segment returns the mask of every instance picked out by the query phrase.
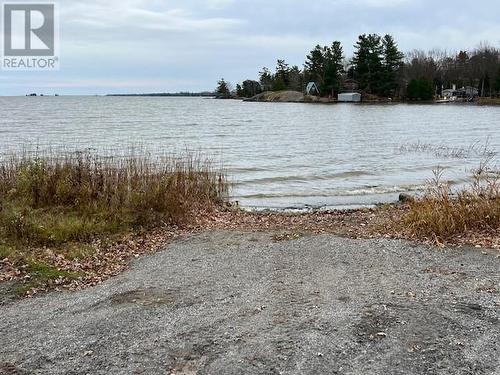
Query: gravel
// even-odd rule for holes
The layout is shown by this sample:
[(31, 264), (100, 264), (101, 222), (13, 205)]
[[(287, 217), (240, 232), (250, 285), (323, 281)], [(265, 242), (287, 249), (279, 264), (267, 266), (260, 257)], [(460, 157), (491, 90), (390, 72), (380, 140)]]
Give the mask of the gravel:
[(213, 231), (177, 240), (158, 253), (135, 261), (129, 270), (97, 287), (74, 293), (55, 293), (31, 299), (4, 302), (0, 309), (0, 374), (348, 374), (500, 374), (500, 343), (499, 252), (468, 248), (436, 249), (401, 241), (379, 240), (352, 240), (329, 235), (308, 236), (288, 241), (276, 241), (273, 233), (246, 233), (227, 231)]

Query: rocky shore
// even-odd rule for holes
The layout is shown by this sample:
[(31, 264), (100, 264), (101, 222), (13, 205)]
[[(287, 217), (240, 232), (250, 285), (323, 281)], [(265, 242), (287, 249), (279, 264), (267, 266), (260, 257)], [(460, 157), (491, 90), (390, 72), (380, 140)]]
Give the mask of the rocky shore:
[(269, 91), (257, 95), (251, 98), (245, 99), (243, 101), (254, 102), (273, 102), (296, 103), (336, 103), (336, 100), (308, 95), (305, 95), (300, 92), (294, 91), (277, 91), (275, 92)]
[[(284, 91), (267, 91), (250, 98), (243, 99), (243, 101), (250, 102), (271, 102), (294, 103), (337, 103), (337, 100), (328, 98), (309, 95), (304, 95), (302, 92), (286, 90)], [(397, 103), (420, 104), (436, 104), (440, 102), (432, 100), (428, 101), (411, 101), (400, 99), (395, 100), (390, 98), (383, 98), (372, 95), (364, 94), (362, 102), (365, 104), (376, 104)], [(500, 105), (500, 98), (480, 98), (470, 103), (466, 103), (458, 102), (453, 104), (467, 104), (488, 106), (489, 105)]]

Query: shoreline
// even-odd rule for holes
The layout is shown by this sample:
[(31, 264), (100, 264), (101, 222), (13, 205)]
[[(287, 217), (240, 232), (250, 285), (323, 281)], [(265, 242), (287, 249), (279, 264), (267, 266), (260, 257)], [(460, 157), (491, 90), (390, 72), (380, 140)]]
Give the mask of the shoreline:
[(267, 91), (250, 98), (238, 98), (240, 97), (230, 98), (233, 100), (240, 100), (244, 102), (270, 103), (295, 103), (318, 104), (339, 104), (374, 105), (378, 104), (385, 105), (393, 104), (426, 105), (466, 105), (489, 106), (496, 106), (500, 105), (500, 98), (477, 98), (477, 100), (470, 102), (451, 102), (443, 103), (436, 100), (412, 100), (398, 99), (382, 98), (370, 100), (365, 99), (360, 102), (339, 102), (339, 100), (307, 95), (294, 91), (284, 91)]
[[(76, 97), (87, 97), (92, 98), (96, 97), (107, 98), (177, 98), (223, 100), (233, 100), (246, 102), (265, 103), (289, 103), (312, 104), (327, 104), (331, 105), (336, 104), (376, 105), (406, 104), (411, 105), (473, 105), (485, 107), (491, 106), (492, 107), (500, 106), (500, 98), (479, 98), (472, 102), (451, 102), (443, 103), (436, 100), (426, 101), (428, 100), (407, 100), (401, 99), (389, 100), (385, 98), (378, 100), (364, 100), (356, 103), (342, 102), (332, 99), (310, 96), (306, 98), (292, 99), (246, 98), (241, 97), (223, 98), (218, 98), (213, 95), (187, 95), (165, 94), (111, 94), (89, 95), (71, 95), (40, 95), (35, 98)], [(0, 97), (5, 98), (33, 98), (26, 95), (22, 95), (10, 96), (6, 95)], [(275, 94), (281, 92), (266, 92), (266, 93)]]

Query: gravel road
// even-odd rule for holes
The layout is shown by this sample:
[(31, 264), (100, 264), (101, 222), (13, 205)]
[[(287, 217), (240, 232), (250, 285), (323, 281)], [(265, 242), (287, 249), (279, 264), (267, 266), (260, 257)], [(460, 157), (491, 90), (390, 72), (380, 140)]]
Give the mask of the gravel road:
[(216, 231), (188, 237), (176, 241), (157, 254), (135, 261), (128, 271), (97, 287), (74, 293), (55, 293), (32, 299), (4, 303), (0, 308), (0, 374), (381, 374), (500, 374), (500, 262), (499, 253), (474, 249), (436, 249), (401, 241), (377, 240), (351, 240), (330, 235), (308, 236), (290, 241), (275, 242), (272, 233), (247, 233)]

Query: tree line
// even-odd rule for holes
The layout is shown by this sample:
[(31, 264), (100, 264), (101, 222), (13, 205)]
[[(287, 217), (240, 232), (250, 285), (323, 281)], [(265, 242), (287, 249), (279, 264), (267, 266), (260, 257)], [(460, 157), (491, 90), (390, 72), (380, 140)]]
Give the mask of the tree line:
[(321, 96), (334, 96), (342, 91), (354, 89), (368, 95), (383, 97), (429, 100), (442, 94), (443, 88), (462, 87), (470, 86), (479, 90), (479, 96), (500, 96), (500, 50), (484, 43), (472, 51), (463, 51), (453, 54), (440, 50), (425, 51), (415, 50), (405, 54), (400, 49), (392, 35), (364, 34), (359, 36), (354, 47), (354, 55), (346, 59), (341, 42), (337, 41), (328, 46), (317, 45), (307, 54), (302, 68), (296, 65), (289, 65), (284, 59), (278, 59), (274, 72), (265, 67), (260, 70), (258, 80), (249, 79), (236, 85), (235, 91), (225, 79), (219, 80), (216, 94), (220, 97), (251, 97), (265, 91), (291, 90), (304, 92), (306, 85), (310, 82), (315, 82)]

